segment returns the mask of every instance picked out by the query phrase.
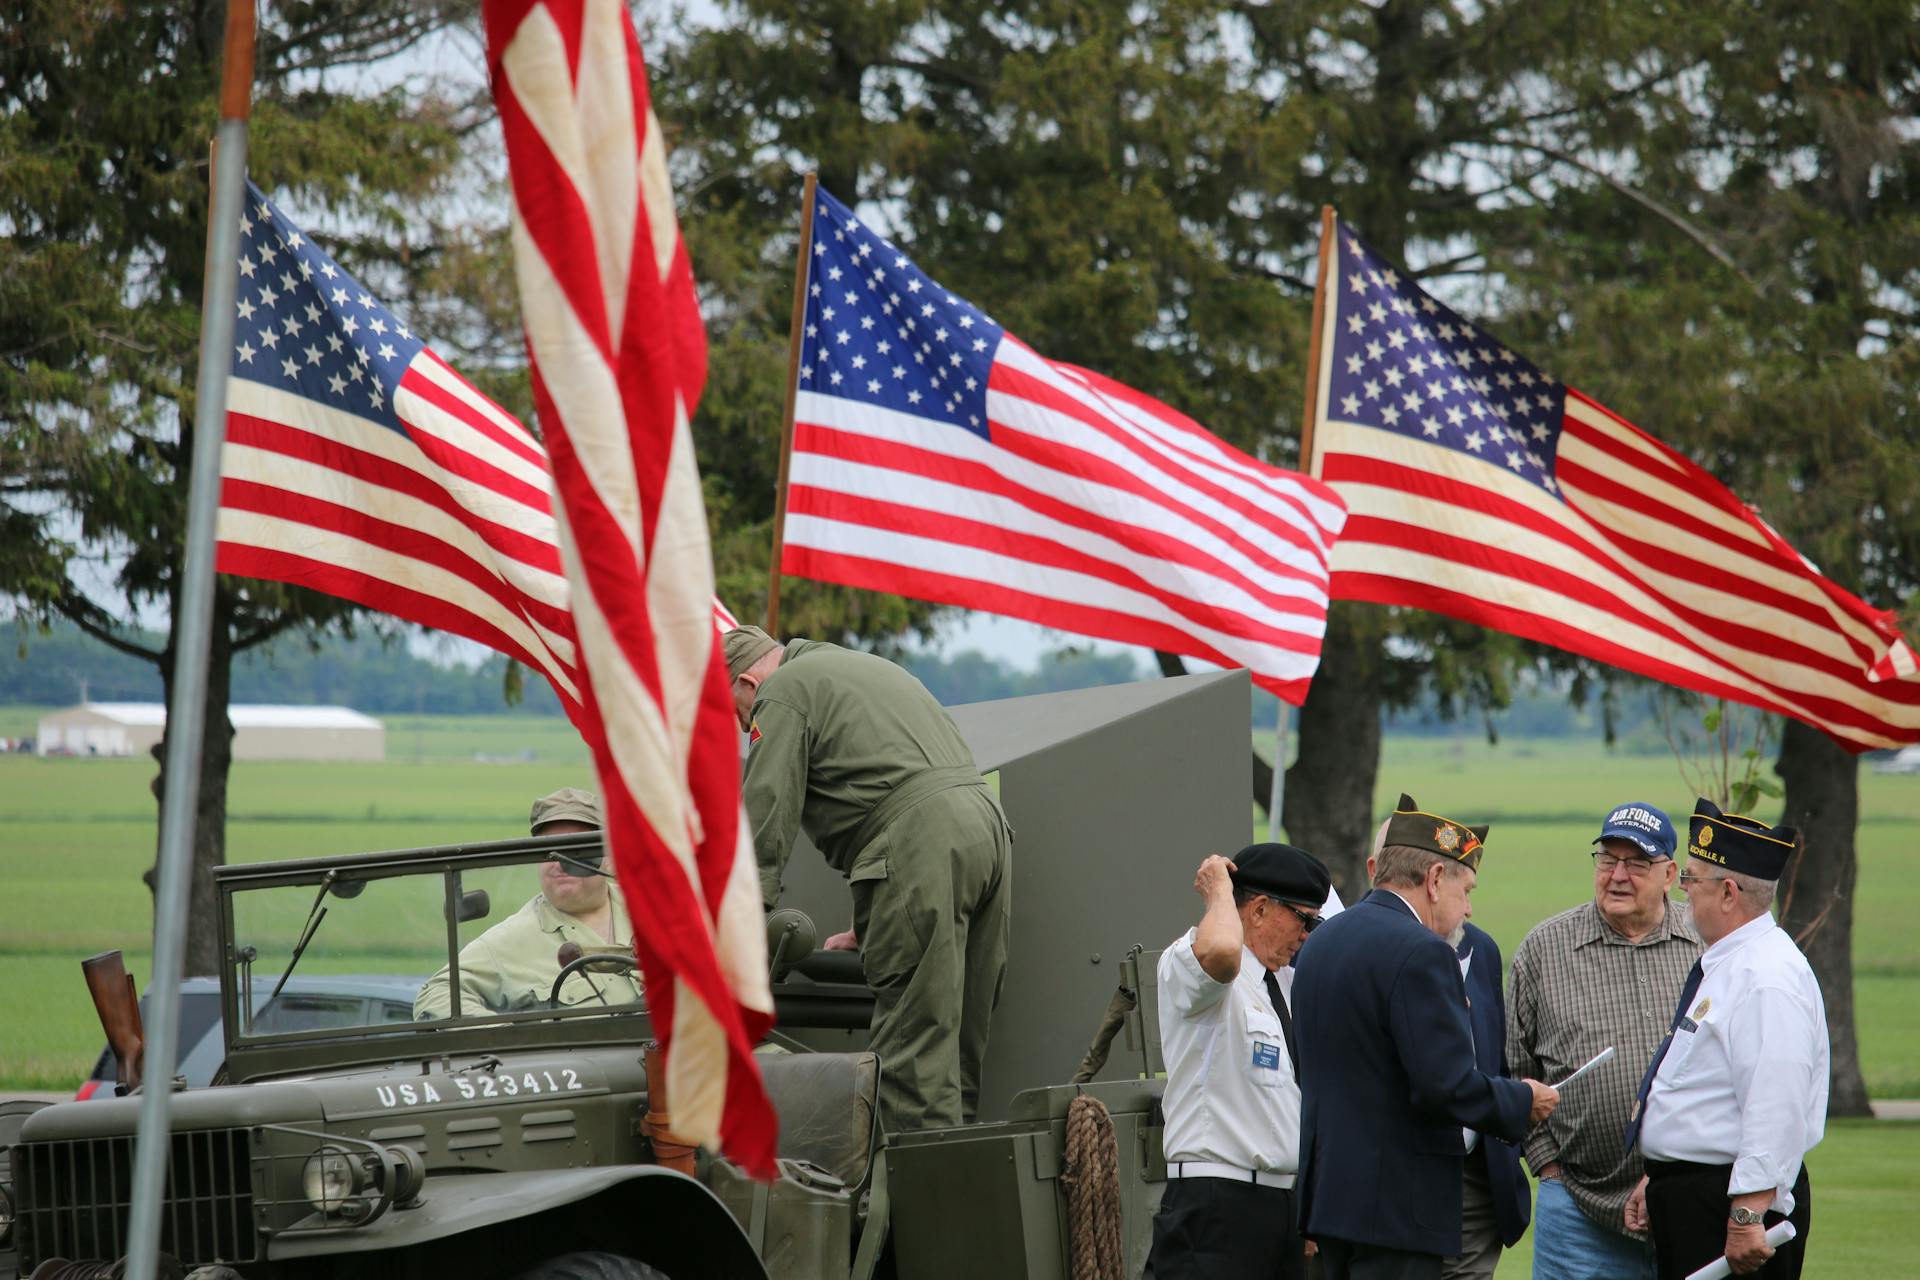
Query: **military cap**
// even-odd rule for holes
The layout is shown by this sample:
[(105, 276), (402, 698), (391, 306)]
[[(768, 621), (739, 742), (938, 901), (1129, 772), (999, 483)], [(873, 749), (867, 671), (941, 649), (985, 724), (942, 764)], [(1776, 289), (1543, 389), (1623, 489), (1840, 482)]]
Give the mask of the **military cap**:
[(1663, 810), (1643, 802), (1629, 802), (1613, 809), (1605, 820), (1601, 831), (1593, 843), (1611, 839), (1625, 840), (1641, 848), (1650, 859), (1673, 858), (1677, 845), (1677, 833), (1673, 823)]
[(1773, 827), (1750, 817), (1724, 813), (1709, 800), (1700, 797), (1690, 821), (1688, 852), (1690, 856), (1763, 881), (1777, 881), (1797, 844), (1799, 832), (1786, 826)]
[(736, 679), (767, 653), (777, 647), (777, 642), (762, 629), (756, 626), (747, 625), (731, 629), (723, 638), (723, 652), (727, 663), (729, 678)]
[(537, 835), (543, 826), (560, 821), (576, 821), (598, 829), (602, 827), (599, 795), (582, 789), (570, 787), (558, 790), (533, 802), (530, 815), (530, 831)]
[(1318, 908), (1326, 903), (1331, 885), (1330, 874), (1324, 865), (1311, 855), (1291, 845), (1276, 843), (1258, 843), (1246, 847), (1232, 857), (1235, 868), (1231, 876), (1235, 889), (1262, 894), (1277, 900)]
[(1455, 860), (1477, 871), (1490, 825), (1470, 826), (1452, 819), (1420, 810), (1412, 798), (1403, 792), (1386, 829), (1385, 844), (1410, 847)]

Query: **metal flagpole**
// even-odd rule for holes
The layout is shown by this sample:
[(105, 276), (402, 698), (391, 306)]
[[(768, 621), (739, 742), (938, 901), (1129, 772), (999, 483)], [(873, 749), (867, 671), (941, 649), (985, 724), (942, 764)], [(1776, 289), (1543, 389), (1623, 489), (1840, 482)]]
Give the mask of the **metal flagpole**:
[(803, 207), (798, 247), (790, 333), (790, 354), (778, 472), (772, 556), (769, 568), (769, 582), (765, 629), (779, 640), (779, 612), (784, 531), (791, 452), (795, 421), (799, 363), (811, 262), (810, 250), (817, 175), (809, 171), (804, 178)]
[(240, 220), (247, 163), (247, 127), (254, 62), (255, 13), (252, 0), (228, 0), (219, 126), (216, 140), (182, 587), (176, 605), (177, 650), (166, 734), (165, 778), (155, 898), (155, 931), (146, 1060), (150, 1065), (141, 1098), (133, 1172), (127, 1280), (155, 1280), (170, 1138), (169, 1111), (179, 1028), (179, 995), (196, 824), (196, 803), (203, 748), (217, 510), (228, 373), (232, 359)]

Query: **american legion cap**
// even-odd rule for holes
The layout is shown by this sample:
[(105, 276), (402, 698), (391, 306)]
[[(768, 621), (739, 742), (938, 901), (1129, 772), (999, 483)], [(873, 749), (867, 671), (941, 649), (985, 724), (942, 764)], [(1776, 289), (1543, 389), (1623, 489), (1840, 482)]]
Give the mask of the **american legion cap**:
[(1327, 902), (1331, 886), (1330, 872), (1317, 858), (1291, 845), (1276, 843), (1261, 843), (1248, 846), (1232, 857), (1235, 868), (1231, 877), (1235, 888), (1265, 895), (1280, 901), (1318, 908)]
[(1404, 846), (1433, 853), (1459, 862), (1477, 871), (1490, 825), (1470, 826), (1452, 819), (1421, 810), (1409, 795), (1402, 793), (1387, 828), (1384, 844)]
[(1618, 806), (1609, 813), (1594, 844), (1613, 838), (1627, 841), (1642, 849), (1650, 859), (1673, 858), (1677, 847), (1677, 834), (1675, 826), (1663, 810), (1642, 802), (1630, 802)]
[(1763, 881), (1777, 881), (1797, 845), (1799, 834), (1795, 829), (1784, 826), (1773, 827), (1750, 817), (1724, 813), (1709, 800), (1700, 797), (1690, 821), (1688, 851), (1690, 856)]

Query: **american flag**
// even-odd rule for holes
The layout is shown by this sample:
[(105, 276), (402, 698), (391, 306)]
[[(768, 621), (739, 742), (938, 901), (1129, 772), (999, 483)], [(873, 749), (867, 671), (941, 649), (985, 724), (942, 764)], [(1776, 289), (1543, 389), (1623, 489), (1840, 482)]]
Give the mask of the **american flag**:
[(1180, 653), (1251, 671), (1258, 684), (1298, 704), (1317, 665), (1326, 615), (1328, 553), (1345, 516), (1328, 486), (1252, 459), (1163, 404), (1091, 371), (1044, 359), (976, 307), (940, 286), (830, 194), (815, 191), (782, 562), (786, 573), (999, 613), (1086, 635)]
[(483, 8), (490, 74), (506, 144), (514, 197), (515, 258), (536, 400), (560, 500), (560, 543), (578, 642), (583, 729), (595, 756), (615, 866), (626, 883), (656, 1031), (666, 1047), (666, 1092), (676, 1133), (722, 1151), (758, 1177), (772, 1177), (778, 1124), (751, 1055), (773, 1020), (757, 874), (739, 790), (739, 741), (724, 660), (712, 622), (713, 568), (689, 422), (704, 381), (706, 346), (691, 270), (675, 217), (662, 129), (649, 103), (646, 70), (630, 18), (621, 0), (489, 0)]
[[(573, 624), (551, 506), (551, 478), (545, 449), (519, 421), (477, 390), (250, 182), (243, 208), (235, 350), (229, 386), (217, 563), (221, 572), (300, 585), (470, 639), (505, 653), (544, 674), (576, 721), (579, 707)], [(736, 624), (718, 600), (711, 605), (719, 633)]]
[(1337, 224), (1325, 295), (1311, 467), (1343, 496), (1351, 516), (1331, 559), (1334, 597), (1422, 608), (1547, 643), (1661, 681), (1801, 719), (1855, 751), (1920, 740), (1920, 681), (1892, 613), (1874, 609), (1824, 577), (1751, 509), (1704, 470), (1488, 336), (1426, 293), (1343, 224)]

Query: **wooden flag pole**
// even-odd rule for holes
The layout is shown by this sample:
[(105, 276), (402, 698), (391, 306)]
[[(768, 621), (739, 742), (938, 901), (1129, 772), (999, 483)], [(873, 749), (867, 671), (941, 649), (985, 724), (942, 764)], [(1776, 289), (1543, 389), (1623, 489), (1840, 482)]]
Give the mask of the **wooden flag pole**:
[(1305, 474), (1318, 476), (1313, 454), (1314, 430), (1317, 416), (1322, 337), (1326, 303), (1325, 292), (1336, 231), (1336, 214), (1331, 204), (1322, 206), (1318, 264), (1305, 384), (1305, 397), (1299, 469)]
[(790, 350), (776, 494), (776, 508), (765, 621), (765, 630), (776, 639), (780, 639), (779, 624), (781, 573), (791, 453), (795, 422), (799, 365), (811, 262), (812, 227), (814, 215), (817, 173), (809, 172), (805, 175), (790, 330)]

